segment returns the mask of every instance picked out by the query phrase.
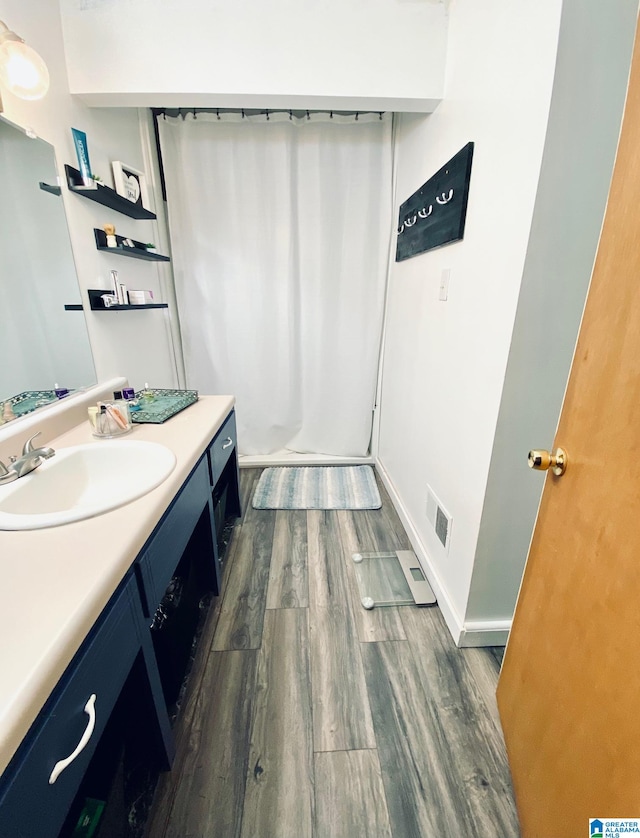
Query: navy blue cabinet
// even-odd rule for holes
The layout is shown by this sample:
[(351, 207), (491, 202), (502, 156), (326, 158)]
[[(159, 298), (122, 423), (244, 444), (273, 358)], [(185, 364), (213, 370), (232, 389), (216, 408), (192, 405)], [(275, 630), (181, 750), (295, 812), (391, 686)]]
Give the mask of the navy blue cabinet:
[(207, 452), (215, 536), (216, 571), (219, 579), (221, 578), (227, 539), (227, 524), (241, 515), (241, 508), (239, 490), (239, 474), (236, 429), (235, 412), (232, 411), (210, 445)]
[[(160, 522), (142, 552), (136, 565), (140, 578), (146, 616), (152, 616), (161, 600), (199, 519), (209, 502), (209, 488), (206, 458), (202, 458)], [(211, 555), (212, 566), (215, 561)]]
[[(173, 757), (173, 744), (166, 698), (167, 691), (156, 653), (158, 648), (152, 636), (151, 622), (177, 569), (193, 565), (199, 586), (219, 593), (221, 565), (216, 523), (220, 521), (220, 499), (224, 497), (224, 515), (232, 518), (240, 514), (238, 470), (234, 415), (232, 411), (175, 497), (54, 690), (0, 780), (0, 837), (5, 838), (57, 838), (64, 823), (65, 835), (74, 816), (88, 775), (101, 757), (101, 739), (112, 735), (113, 720), (121, 715), (123, 702), (128, 725), (137, 725), (136, 712), (149, 730), (150, 748), (161, 768), (169, 768)], [(129, 695), (137, 697), (129, 712)]]
[(195, 467), (141, 552), (136, 568), (140, 581), (142, 601), (146, 616), (151, 620), (151, 631), (163, 690), (170, 717), (175, 718), (181, 690), (189, 671), (193, 639), (205, 610), (202, 606), (212, 593), (219, 594), (221, 587), (226, 527), (240, 515), (239, 480), (235, 431), (235, 414), (231, 412)]
[(225, 465), (236, 451), (236, 433), (235, 412), (231, 413), (215, 437), (208, 450), (211, 486), (215, 486), (223, 472)]
[[(0, 834), (5, 838), (47, 838), (57, 836), (107, 723), (117, 699), (138, 655), (150, 652), (148, 633), (142, 620), (136, 581), (130, 574), (115, 594), (60, 681), (3, 777), (0, 795)], [(156, 680), (148, 692), (153, 696), (158, 743), (162, 749), (170, 743), (167, 725), (162, 716)], [(172, 754), (166, 753), (166, 763)]]

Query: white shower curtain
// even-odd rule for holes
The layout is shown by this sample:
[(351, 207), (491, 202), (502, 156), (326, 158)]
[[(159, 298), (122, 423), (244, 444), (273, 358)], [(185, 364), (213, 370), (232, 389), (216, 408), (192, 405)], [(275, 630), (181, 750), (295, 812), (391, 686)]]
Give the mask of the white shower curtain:
[(204, 393), (235, 393), (240, 453), (254, 455), (294, 452), (348, 456), (366, 456), (370, 441), (392, 220), (390, 115), (342, 116), (316, 113), (300, 119), (282, 113), (259, 116), (201, 114), (158, 118), (166, 184), (174, 270), (188, 385)]

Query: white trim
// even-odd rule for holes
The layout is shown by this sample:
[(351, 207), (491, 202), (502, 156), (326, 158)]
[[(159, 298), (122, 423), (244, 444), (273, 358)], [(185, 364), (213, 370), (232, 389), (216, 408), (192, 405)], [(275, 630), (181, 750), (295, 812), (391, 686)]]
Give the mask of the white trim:
[[(151, 222), (160, 253), (172, 256), (167, 216), (167, 204), (162, 199), (162, 187), (160, 182), (159, 161), (155, 143), (154, 118), (149, 109), (138, 109), (138, 118), (140, 138), (143, 155), (143, 162), (146, 168), (148, 180), (154, 197), (156, 220)], [(186, 379), (179, 316), (172, 263), (155, 262), (154, 264), (162, 300), (168, 303), (167, 316), (163, 317), (167, 339), (173, 364), (173, 371), (178, 388), (186, 389)]]
[(394, 220), (397, 216), (396, 203), (397, 179), (397, 144), (398, 116), (394, 113), (392, 124), (391, 147), (391, 174), (392, 178), (391, 197), (391, 208), (392, 222), (390, 226), (390, 234), (387, 258), (387, 266), (384, 299), (383, 318), (380, 341), (375, 398), (372, 423), (371, 439), (369, 448), (372, 456), (377, 457), (379, 450), (381, 419), (381, 406), (383, 387), (384, 361), (388, 320), (389, 298), (393, 268), (395, 264), (395, 252), (396, 240)]
[(482, 621), (466, 622), (463, 629), (457, 645), (460, 647), (505, 646), (511, 629), (511, 620), (492, 621)]
[(408, 536), (414, 551), (432, 589), (449, 630), (455, 643), (459, 646), (459, 639), (463, 636), (464, 630), (462, 621), (450, 599), (448, 593), (443, 585), (419, 535), (390, 478), (380, 460), (376, 459), (376, 471), (380, 477), (388, 493)]
[(189, 108), (218, 108), (288, 110), (315, 110), (432, 113), (443, 100), (439, 98), (423, 98), (392, 96), (373, 96), (357, 95), (353, 96), (265, 93), (229, 93), (199, 92), (195, 93), (142, 91), (126, 92), (101, 92), (72, 90), (72, 96), (89, 107), (106, 108), (134, 107), (139, 108), (184, 108), (185, 98), (189, 101)]

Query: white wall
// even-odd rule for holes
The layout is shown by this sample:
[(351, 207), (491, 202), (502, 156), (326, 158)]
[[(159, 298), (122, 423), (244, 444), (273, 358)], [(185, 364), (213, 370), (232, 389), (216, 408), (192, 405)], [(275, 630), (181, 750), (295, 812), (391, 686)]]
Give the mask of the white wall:
[[(391, 282), (380, 425), (379, 457), (413, 540), (432, 581), (452, 634), (463, 645), (504, 642), (515, 604), (542, 487), (542, 476), (530, 472), (525, 463), (528, 448), (551, 446), (565, 388), (603, 216), (624, 103), (638, 5), (637, 0), (625, 0), (613, 8), (596, 0), (569, 0), (521, 5), (495, 0), (479, 9), (471, 2), (457, 2), (452, 9), (448, 74), (444, 103), (432, 117), (402, 117), (400, 123), (397, 203), (401, 202), (467, 140), (476, 140), (465, 241), (393, 266)], [(448, 556), (425, 519), (426, 483), (430, 484), (454, 519)], [(449, 302), (437, 302), (440, 271), (451, 267)]]
[(544, 473), (532, 473), (526, 465), (526, 452), (533, 447), (551, 447), (553, 441), (597, 247), (614, 162), (628, 80), (638, 6), (637, 0), (621, 0), (613, 5), (596, 0), (564, 0), (556, 72), (543, 161), (495, 437), (466, 617), (469, 622), (511, 618), (515, 604), (544, 481)]
[[(398, 129), (397, 205), (404, 201), (468, 141), (475, 141), (465, 240), (394, 265), (391, 274), (384, 362), (378, 456), (405, 511), (438, 593), (440, 605), (456, 638), (464, 622), (498, 411), (537, 187), (550, 102), (561, 9), (561, 0), (538, 0), (527, 2), (458, 0), (451, 6), (445, 99), (431, 116), (401, 115)], [(425, 516), (428, 483), (454, 518), (449, 555), (445, 552)], [(448, 302), (437, 300), (441, 269), (451, 268)]]
[(242, 0), (233, 3), (213, 0), (100, 0), (61, 0), (71, 90), (89, 104), (105, 106), (195, 106), (432, 111), (442, 95), (447, 23), (446, 4), (441, 0)]
[[(59, 9), (56, 0), (0, 0), (0, 17), (43, 56), (50, 70), (51, 88), (46, 98), (38, 102), (25, 102), (3, 92), (4, 116), (18, 124), (32, 127), (38, 135), (55, 146), (60, 171), (65, 163), (77, 165), (70, 127), (79, 128), (87, 133), (92, 169), (111, 185), (110, 161), (122, 160), (139, 169), (145, 169), (137, 110), (92, 110), (71, 97), (68, 86)], [(176, 387), (177, 381), (169, 331), (168, 315), (163, 310), (99, 314), (87, 311), (86, 315), (98, 378), (102, 380), (118, 375), (126, 375), (136, 388), (148, 381), (155, 386)], [(72, 194), (63, 187), (63, 194), (77, 270), (84, 300), (87, 288), (108, 288), (111, 267), (119, 271), (121, 279), (132, 287), (152, 289), (159, 298), (168, 268), (150, 263), (104, 255), (95, 249), (93, 229), (110, 222), (116, 224), (117, 232), (145, 241), (160, 242), (162, 234), (155, 222), (133, 220)]]

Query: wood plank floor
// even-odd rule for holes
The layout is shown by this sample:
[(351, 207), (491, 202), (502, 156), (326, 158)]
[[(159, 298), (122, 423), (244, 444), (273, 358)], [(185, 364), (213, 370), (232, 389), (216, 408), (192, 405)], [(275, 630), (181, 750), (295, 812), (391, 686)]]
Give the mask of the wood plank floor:
[(244, 515), (236, 527), (228, 552), (222, 591), (209, 612), (176, 729), (177, 754), (173, 770), (160, 778), (146, 838), (413, 838), (487, 838), (518, 838), (519, 831), (494, 695), (501, 658), (500, 650), (455, 648), (438, 608), (362, 608), (351, 560), (351, 553), (411, 548), (386, 491), (381, 487), (384, 508), (374, 511), (253, 511), (250, 500), (261, 469), (241, 470)]

